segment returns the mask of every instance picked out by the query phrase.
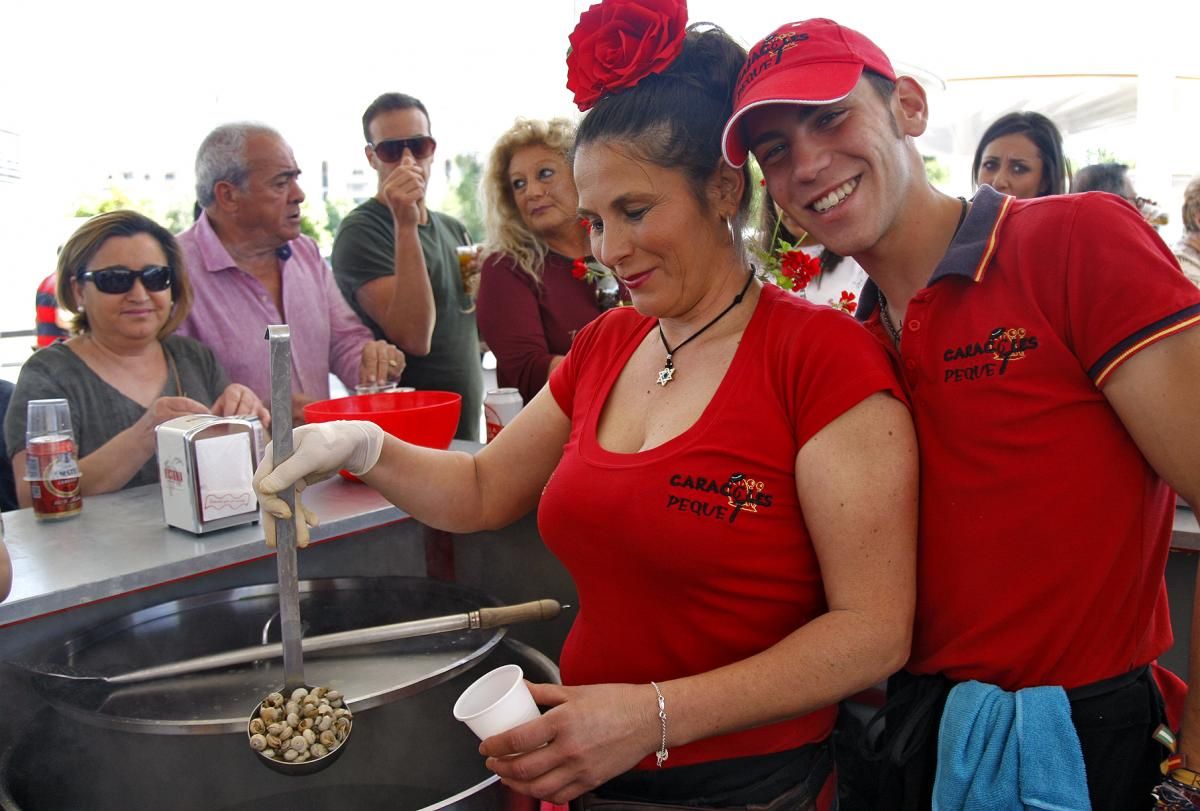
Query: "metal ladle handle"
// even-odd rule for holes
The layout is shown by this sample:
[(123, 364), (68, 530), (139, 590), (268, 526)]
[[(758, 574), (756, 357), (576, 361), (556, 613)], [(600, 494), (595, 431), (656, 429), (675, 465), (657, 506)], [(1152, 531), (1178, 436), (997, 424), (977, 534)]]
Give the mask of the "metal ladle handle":
[[(306, 686), (303, 673), (296, 536), (294, 519), (276, 521), (276, 552), (279, 587), (280, 619), (285, 688), (291, 690)], [(265, 336), (270, 342), (272, 463), (275, 469), (290, 457), (293, 451), (292, 422), (290, 329), (288, 325), (269, 325)], [(277, 493), (295, 516), (296, 510), (294, 485)]]

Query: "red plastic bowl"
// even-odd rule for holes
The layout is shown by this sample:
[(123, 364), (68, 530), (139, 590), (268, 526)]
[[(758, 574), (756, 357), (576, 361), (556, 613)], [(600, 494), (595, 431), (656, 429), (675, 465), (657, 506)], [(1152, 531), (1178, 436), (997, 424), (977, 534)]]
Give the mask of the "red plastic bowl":
[[(461, 395), (453, 392), (433, 391), (390, 392), (356, 395), (311, 403), (304, 406), (303, 411), (306, 422), (313, 423), (340, 420), (366, 420), (376, 424), (395, 437), (420, 446), (441, 449), (448, 448), (457, 430), (461, 408)], [(342, 470), (343, 477), (357, 481), (352, 475)]]

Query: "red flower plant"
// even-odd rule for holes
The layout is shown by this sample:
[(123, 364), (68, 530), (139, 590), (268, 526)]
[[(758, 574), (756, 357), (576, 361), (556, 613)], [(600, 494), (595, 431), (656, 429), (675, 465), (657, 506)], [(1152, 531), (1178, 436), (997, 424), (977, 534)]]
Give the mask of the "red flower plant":
[(580, 280), (584, 280), (588, 277), (590, 270), (584, 258), (580, 257), (575, 259), (572, 265), (571, 272), (573, 277)]
[(821, 271), (819, 258), (810, 256), (798, 249), (790, 249), (782, 253), (779, 258), (780, 266), (780, 274), (790, 282), (790, 289), (794, 291), (803, 291), (808, 285)]
[(858, 305), (855, 294), (848, 291), (843, 290), (840, 295), (839, 302), (831, 302), (834, 308), (852, 315), (855, 313)]
[(582, 13), (576, 27), (569, 38), (570, 48), (567, 57), (567, 88), (573, 92), (575, 102), (581, 112), (590, 109), (603, 95), (633, 86), (648, 75), (664, 71), (680, 53), (686, 33), (687, 11), (685, 0), (602, 0)]

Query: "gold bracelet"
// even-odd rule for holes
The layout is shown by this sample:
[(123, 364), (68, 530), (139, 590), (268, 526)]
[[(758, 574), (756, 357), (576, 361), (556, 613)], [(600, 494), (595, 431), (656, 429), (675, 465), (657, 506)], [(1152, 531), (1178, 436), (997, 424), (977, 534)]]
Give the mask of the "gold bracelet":
[(652, 681), (651, 684), (657, 694), (658, 714), (661, 724), (661, 743), (660, 747), (656, 753), (656, 764), (660, 769), (669, 756), (667, 745), (667, 715), (665, 709), (665, 699), (657, 684)]

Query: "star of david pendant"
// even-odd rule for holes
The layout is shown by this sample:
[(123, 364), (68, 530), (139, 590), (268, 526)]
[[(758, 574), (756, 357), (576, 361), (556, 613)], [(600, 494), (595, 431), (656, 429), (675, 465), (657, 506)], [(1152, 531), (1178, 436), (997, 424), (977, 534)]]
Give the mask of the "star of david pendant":
[(658, 372), (656, 384), (664, 388), (673, 378), (675, 370), (669, 358), (662, 369)]

